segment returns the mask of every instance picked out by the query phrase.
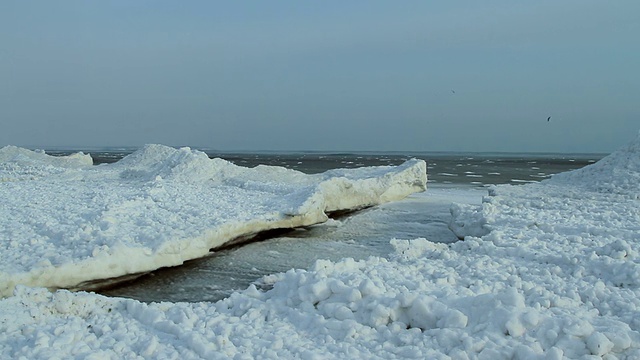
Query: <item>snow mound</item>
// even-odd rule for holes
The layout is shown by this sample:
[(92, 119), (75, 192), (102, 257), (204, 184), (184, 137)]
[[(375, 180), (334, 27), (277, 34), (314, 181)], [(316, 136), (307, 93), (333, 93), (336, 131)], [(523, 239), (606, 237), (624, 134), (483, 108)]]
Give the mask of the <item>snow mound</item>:
[(66, 156), (52, 156), (48, 155), (43, 151), (34, 151), (14, 146), (6, 146), (0, 149), (0, 163), (16, 163), (24, 166), (33, 165), (64, 167), (68, 168), (89, 166), (93, 164), (93, 160), (89, 154), (84, 154), (81, 152)]
[(13, 146), (6, 146), (0, 149), (0, 182), (16, 181), (33, 179), (61, 173), (89, 167), (93, 164), (93, 160), (89, 154), (77, 153), (66, 156), (52, 156), (48, 155), (43, 151), (33, 151), (26, 149)]
[[(640, 135), (632, 142), (595, 163), (576, 170), (553, 175), (552, 178), (524, 186), (499, 185), (489, 187), (489, 196), (484, 198), (481, 206), (461, 204), (453, 204), (451, 208), (452, 217), (449, 226), (452, 231), (461, 239), (467, 236), (480, 237), (488, 234), (492, 229), (492, 224), (497, 223), (496, 216), (499, 212), (499, 204), (504, 203), (514, 204), (527, 193), (524, 197), (531, 200), (523, 202), (521, 206), (529, 208), (534, 212), (549, 205), (551, 195), (557, 196), (560, 201), (570, 201), (583, 198), (592, 202), (601, 199), (607, 204), (618, 202), (622, 203), (635, 204), (634, 200), (640, 199)], [(517, 220), (521, 225), (526, 226), (532, 225), (526, 220)], [(595, 210), (595, 213), (600, 213), (604, 210)], [(509, 197), (519, 198), (511, 201)], [(527, 216), (535, 217), (533, 213)]]
[(187, 148), (176, 149), (160, 145), (148, 145), (116, 163), (90, 166), (90, 156), (81, 154), (62, 159), (10, 146), (1, 150), (0, 179), (0, 196), (3, 200), (0, 216), (1, 241), (0, 296), (9, 296), (17, 284), (55, 288), (74, 288), (92, 280), (113, 278), (181, 264), (187, 260), (207, 255), (210, 250), (264, 230), (304, 226), (327, 221), (326, 212), (355, 209), (398, 199), (426, 188), (426, 164), (420, 160), (411, 160), (397, 167), (366, 168), (311, 175), (291, 170), (266, 166), (243, 168), (221, 159), (209, 159), (206, 154)]
[[(618, 358), (639, 358), (640, 324), (637, 314), (640, 309), (640, 204), (637, 199), (640, 188), (640, 138), (628, 146), (585, 168), (557, 175), (547, 181), (518, 186), (504, 185), (491, 187), (481, 206), (454, 205), (451, 210), (452, 217), (450, 227), (463, 241), (453, 245), (451, 249), (465, 249), (465, 258), (459, 261), (471, 264), (473, 258), (485, 260), (476, 264), (478, 272), (485, 273), (474, 285), (494, 293), (497, 278), (514, 287), (522, 296), (526, 310), (515, 323), (519, 327), (507, 332), (540, 336), (538, 330), (532, 332), (526, 324), (524, 314), (535, 310), (536, 329), (546, 328), (548, 338), (539, 337), (537, 341), (543, 348), (548, 344), (554, 344), (566, 358), (576, 358), (589, 355), (612, 355)], [(617, 327), (621, 338), (616, 337), (610, 330)], [(561, 317), (545, 320), (544, 314)], [(550, 321), (551, 325), (543, 325), (542, 321)]]
[(594, 164), (569, 172), (557, 174), (547, 181), (553, 184), (570, 184), (574, 186), (581, 186), (594, 191), (611, 193), (626, 196), (636, 199), (640, 199), (640, 133), (637, 138), (626, 146), (616, 151)]

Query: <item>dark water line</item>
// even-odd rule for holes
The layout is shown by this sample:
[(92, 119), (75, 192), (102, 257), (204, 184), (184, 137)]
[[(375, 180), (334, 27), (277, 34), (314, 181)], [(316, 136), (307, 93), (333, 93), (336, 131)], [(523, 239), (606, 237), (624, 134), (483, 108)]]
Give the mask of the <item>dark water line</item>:
[[(322, 153), (316, 152), (294, 153), (230, 153), (207, 151), (210, 158), (218, 157), (244, 167), (254, 167), (258, 165), (280, 166), (310, 174), (318, 173), (337, 168), (353, 168), (367, 166), (396, 166), (411, 158), (418, 158), (426, 161), (428, 167), (427, 171), (429, 184), (442, 184), (482, 186), (492, 184), (518, 184), (542, 180), (554, 174), (584, 167), (595, 162), (605, 156), (604, 154), (565, 154), (507, 153), (394, 153)], [(105, 150), (89, 152), (96, 165), (116, 162), (131, 153), (133, 149), (126, 150)], [(47, 152), (54, 156), (69, 155), (77, 150), (55, 150)]]

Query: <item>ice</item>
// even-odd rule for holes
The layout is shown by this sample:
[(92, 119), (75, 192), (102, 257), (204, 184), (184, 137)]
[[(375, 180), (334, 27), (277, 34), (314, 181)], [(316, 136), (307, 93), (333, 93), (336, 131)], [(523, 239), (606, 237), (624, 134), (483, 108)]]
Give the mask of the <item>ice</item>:
[(0, 216), (3, 261), (0, 265), (0, 296), (9, 296), (17, 284), (55, 288), (73, 288), (92, 280), (113, 278), (180, 264), (189, 259), (205, 256), (210, 250), (264, 230), (305, 226), (326, 221), (328, 211), (351, 210), (399, 199), (426, 188), (426, 166), (423, 160), (410, 160), (396, 167), (378, 167), (338, 170), (312, 175), (277, 167), (261, 166), (254, 168), (240, 167), (221, 159), (211, 159), (204, 153), (187, 148), (177, 149), (160, 145), (148, 145), (116, 163), (92, 166), (89, 155), (78, 154), (61, 158), (14, 147), (0, 148), (0, 196), (3, 200)]
[(263, 278), (266, 291), (252, 286), (215, 303), (142, 303), (134, 300), (106, 297), (84, 292), (75, 293), (17, 286), (13, 296), (0, 301), (0, 352), (8, 358), (216, 358), (319, 359), (323, 358), (446, 359), (640, 359), (640, 267), (638, 255), (640, 228), (639, 183), (627, 179), (638, 179), (639, 140), (589, 167), (533, 184), (494, 186), (479, 206), (459, 195), (455, 200), (465, 204), (454, 207), (452, 223), (463, 242), (437, 243), (426, 238), (390, 240), (394, 250), (387, 258), (373, 256), (364, 260), (345, 259), (338, 261), (320, 260), (308, 269), (293, 269)]

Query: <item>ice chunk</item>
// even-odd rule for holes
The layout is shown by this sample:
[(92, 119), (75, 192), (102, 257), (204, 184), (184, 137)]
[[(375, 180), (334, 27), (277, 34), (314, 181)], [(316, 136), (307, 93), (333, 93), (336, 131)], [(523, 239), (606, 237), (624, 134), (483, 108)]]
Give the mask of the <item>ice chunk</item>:
[(0, 296), (9, 296), (16, 284), (57, 288), (73, 288), (91, 280), (112, 278), (149, 271), (162, 267), (178, 265), (187, 260), (207, 255), (210, 250), (265, 230), (306, 226), (327, 221), (327, 212), (356, 209), (398, 199), (426, 188), (426, 166), (423, 160), (410, 160), (398, 167), (376, 167), (333, 171), (322, 174), (308, 175), (297, 171), (267, 166), (244, 168), (221, 159), (209, 159), (205, 153), (187, 148), (176, 149), (160, 145), (147, 145), (116, 163), (91, 166), (91, 156), (81, 154), (61, 158), (14, 147), (0, 149), (0, 190), (2, 205), (0, 212), (1, 241)]

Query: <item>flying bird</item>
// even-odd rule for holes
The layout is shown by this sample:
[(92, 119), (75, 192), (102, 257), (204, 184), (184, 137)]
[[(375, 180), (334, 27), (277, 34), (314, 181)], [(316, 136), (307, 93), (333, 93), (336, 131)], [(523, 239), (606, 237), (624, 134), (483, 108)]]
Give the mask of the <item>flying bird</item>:
[(550, 115), (547, 119), (547, 121), (550, 121), (551, 117)]

